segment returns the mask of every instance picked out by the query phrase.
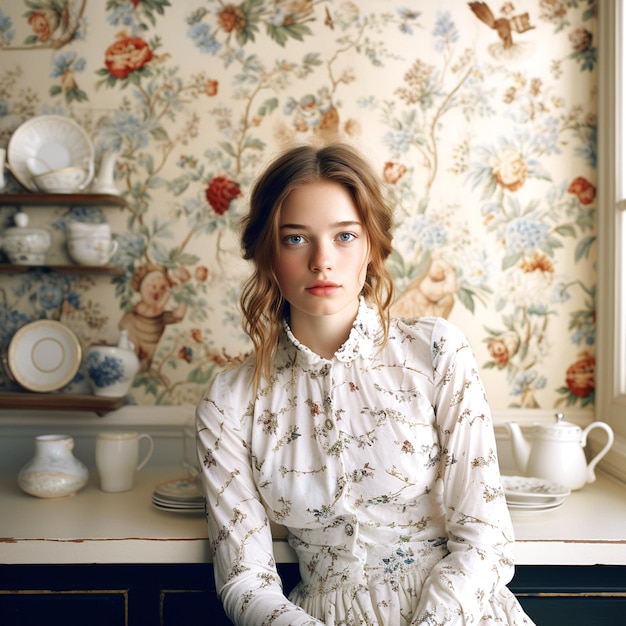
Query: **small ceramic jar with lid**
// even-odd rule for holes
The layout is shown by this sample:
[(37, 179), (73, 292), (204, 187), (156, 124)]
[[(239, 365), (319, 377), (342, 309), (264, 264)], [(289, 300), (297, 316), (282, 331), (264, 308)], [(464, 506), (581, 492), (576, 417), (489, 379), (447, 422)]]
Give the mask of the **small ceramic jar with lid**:
[(0, 246), (7, 255), (12, 264), (39, 265), (46, 263), (46, 255), (50, 248), (52, 241), (50, 233), (44, 228), (28, 228), (29, 219), (27, 213), (19, 212), (13, 217), (17, 226), (7, 228), (0, 237)]

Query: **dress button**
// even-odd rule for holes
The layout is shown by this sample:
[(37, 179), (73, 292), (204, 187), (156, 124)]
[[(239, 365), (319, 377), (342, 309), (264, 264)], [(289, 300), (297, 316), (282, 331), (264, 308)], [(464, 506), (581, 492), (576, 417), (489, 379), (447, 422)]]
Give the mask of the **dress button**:
[(326, 419), (325, 424), (327, 430), (332, 430), (334, 426), (333, 421), (330, 419)]
[(351, 536), (354, 534), (354, 530), (352, 525), (348, 523), (345, 527), (345, 532), (347, 536)]
[(345, 367), (346, 369), (350, 369), (352, 367), (352, 363), (353, 362), (349, 361), (345, 363)]

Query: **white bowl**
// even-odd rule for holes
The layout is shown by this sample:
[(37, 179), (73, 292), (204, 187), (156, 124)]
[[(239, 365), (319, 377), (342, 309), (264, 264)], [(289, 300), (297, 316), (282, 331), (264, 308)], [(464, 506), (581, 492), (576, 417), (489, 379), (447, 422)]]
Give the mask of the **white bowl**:
[(39, 190), (49, 193), (73, 193), (84, 189), (89, 182), (90, 178), (89, 172), (85, 168), (78, 166), (73, 166), (49, 171), (33, 176), (32, 179)]

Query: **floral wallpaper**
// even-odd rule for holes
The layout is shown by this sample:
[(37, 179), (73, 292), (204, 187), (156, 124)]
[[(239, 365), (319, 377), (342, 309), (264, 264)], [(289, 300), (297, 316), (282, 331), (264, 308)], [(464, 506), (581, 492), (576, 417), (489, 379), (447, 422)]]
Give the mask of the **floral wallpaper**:
[[(389, 263), (398, 290), (393, 312), (403, 315), (442, 315), (462, 327), (474, 347), (493, 408), (552, 408), (593, 406), (596, 267), (595, 196), (596, 160), (596, 3), (591, 0), (519, 0), (515, 2), (460, 2), (456, 0), (263, 0), (174, 2), (170, 0), (15, 0), (0, 7), (0, 147), (6, 147), (14, 131), (31, 117), (51, 114), (72, 117), (91, 135), (99, 162), (114, 160), (114, 183), (127, 205), (124, 209), (93, 206), (24, 207), (33, 224), (50, 229), (54, 240), (49, 262), (67, 262), (64, 239), (69, 221), (109, 222), (119, 245), (113, 263), (123, 268), (123, 276), (87, 276), (37, 272), (0, 275), (0, 345), (4, 350), (16, 329), (35, 318), (59, 319), (73, 328), (85, 346), (98, 341), (116, 342), (122, 328), (134, 339), (141, 366), (126, 402), (166, 405), (195, 404), (207, 380), (228, 360), (242, 358), (249, 350), (237, 305), (240, 286), (248, 268), (240, 258), (237, 229), (251, 184), (267, 162), (290, 142), (346, 140), (359, 147), (381, 173), (396, 211), (395, 251)], [(0, 229), (12, 226), (16, 207), (1, 206)], [(6, 172), (7, 191), (20, 191), (20, 184)], [(81, 390), (86, 383), (80, 374), (67, 390)], [(5, 375), (0, 388), (13, 388)]]

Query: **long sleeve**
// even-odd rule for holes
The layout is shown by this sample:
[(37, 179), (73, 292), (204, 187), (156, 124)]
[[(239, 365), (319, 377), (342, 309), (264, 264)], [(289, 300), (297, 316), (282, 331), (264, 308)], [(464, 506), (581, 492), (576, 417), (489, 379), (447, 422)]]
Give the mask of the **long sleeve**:
[(283, 593), (281, 582), (275, 566), (270, 525), (254, 480), (249, 444), (250, 416), (245, 402), (251, 398), (251, 382), (249, 368), (245, 365), (237, 370), (217, 375), (197, 410), (198, 450), (207, 500), (209, 533), (217, 590), (227, 614), (236, 625), (311, 626), (322, 623), (307, 615), (303, 610), (290, 603)]
[(509, 514), (501, 489), (495, 437), (489, 408), (472, 351), (465, 338), (459, 330), (441, 320), (435, 324), (431, 346), (434, 374), (434, 405), (441, 452), (440, 467), (449, 555), (434, 566), (427, 580), (412, 624), (445, 624), (451, 626), (477, 623), (485, 613), (488, 603), (513, 576), (513, 532)]

